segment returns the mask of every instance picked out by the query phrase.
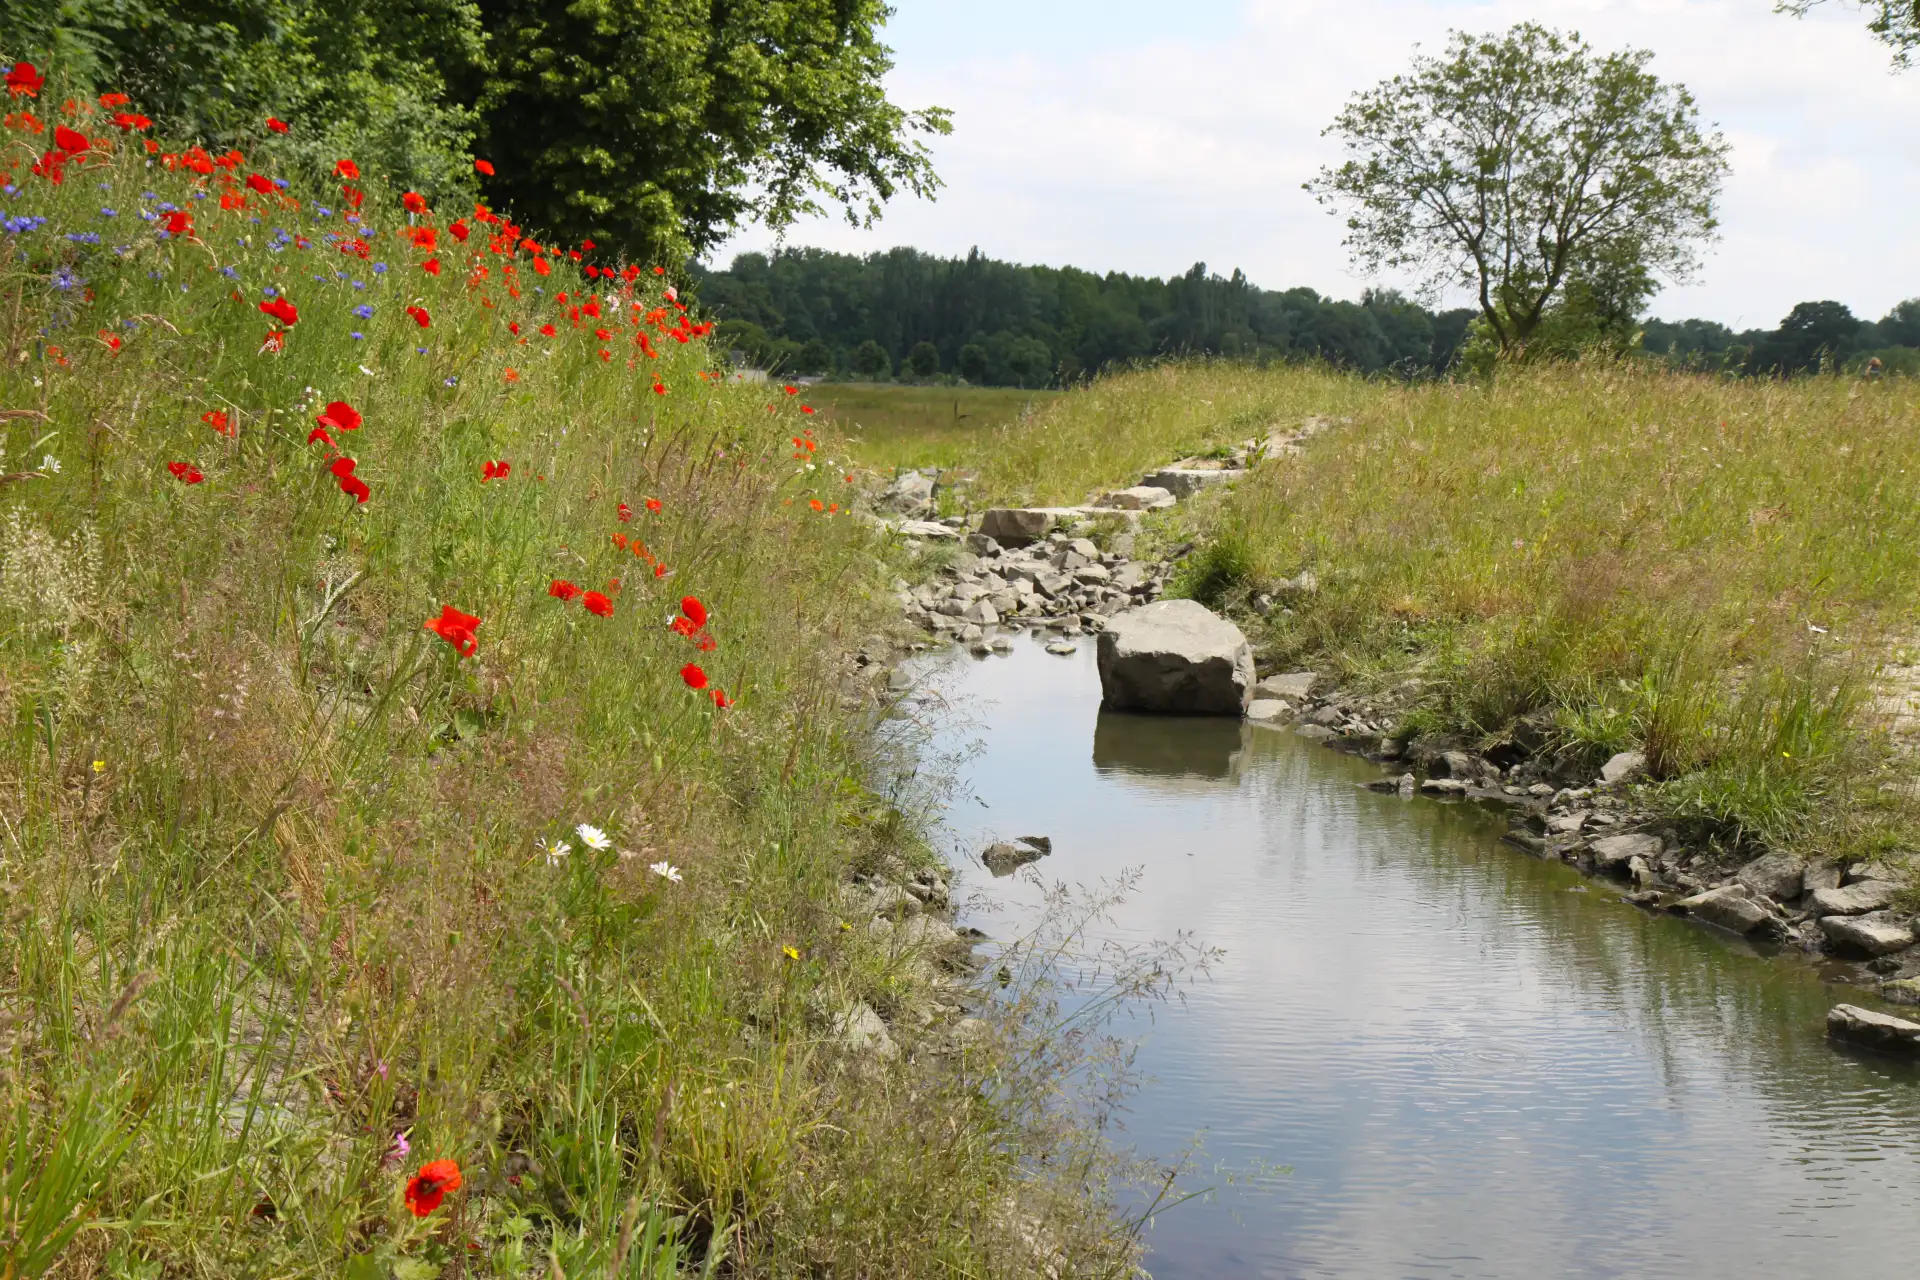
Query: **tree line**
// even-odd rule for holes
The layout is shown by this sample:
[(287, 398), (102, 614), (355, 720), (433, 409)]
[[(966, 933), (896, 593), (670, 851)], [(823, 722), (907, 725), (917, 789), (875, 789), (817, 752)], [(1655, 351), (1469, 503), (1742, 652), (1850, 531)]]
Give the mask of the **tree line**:
[[(1477, 308), (1430, 310), (1392, 290), (1369, 290), (1356, 302), (1328, 298), (1309, 288), (1261, 290), (1237, 270), (1224, 277), (1200, 265), (1169, 279), (1009, 263), (971, 252), (964, 258), (945, 258), (906, 248), (859, 256), (806, 247), (740, 254), (724, 269), (694, 270), (700, 302), (719, 319), (717, 332), (743, 362), (785, 373), (874, 381), (962, 380), (975, 385), (1039, 387), (1069, 384), (1101, 370), (1165, 355), (1206, 354), (1259, 361), (1318, 360), (1364, 373), (1412, 378), (1448, 375), (1470, 358), (1481, 327)], [(1639, 321), (1625, 345), (1681, 366), (1750, 374), (1792, 374), (1828, 366), (1863, 367), (1876, 356), (1888, 372), (1920, 373), (1920, 298), (1902, 303), (1879, 322), (1860, 321), (1840, 302), (1802, 302), (1774, 329), (1737, 332), (1710, 320)]]

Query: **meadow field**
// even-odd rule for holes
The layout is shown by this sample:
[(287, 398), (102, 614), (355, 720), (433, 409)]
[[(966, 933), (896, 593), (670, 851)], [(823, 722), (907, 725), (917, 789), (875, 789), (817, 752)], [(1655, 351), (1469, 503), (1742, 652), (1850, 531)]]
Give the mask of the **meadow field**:
[(324, 176), (299, 168), (267, 133), (243, 155), (153, 141), (120, 99), (66, 103), (52, 90), (8, 116), (0, 383), (0, 913), (0, 1276), (551, 1276), (1031, 1275), (1033, 1242), (1097, 1274), (1130, 1256), (1051, 1105), (1053, 1081), (992, 1034), (933, 1071), (922, 1054), (849, 1054), (847, 1012), (863, 1003), (907, 1030), (956, 997), (947, 972), (842, 916), (854, 872), (930, 866), (914, 819), (870, 787), (879, 705), (851, 655), (897, 617), (888, 579), (915, 570), (847, 513), (853, 475), (807, 398), (779, 387), (731, 387), (665, 271), (542, 241), (485, 208), (443, 209), (362, 176), (350, 156)]
[(1057, 398), (1062, 392), (983, 387), (950, 387), (863, 383), (819, 383), (807, 389), (808, 399), (843, 438), (846, 455), (862, 464), (882, 468), (948, 468), (976, 463), (1001, 428), (1016, 422)]

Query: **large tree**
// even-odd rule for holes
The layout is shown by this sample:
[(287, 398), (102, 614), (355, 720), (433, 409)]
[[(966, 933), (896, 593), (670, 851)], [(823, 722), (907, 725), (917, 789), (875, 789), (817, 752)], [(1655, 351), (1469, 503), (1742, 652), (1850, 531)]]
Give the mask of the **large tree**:
[(1698, 265), (1699, 248), (1716, 230), (1715, 206), (1727, 168), (1727, 145), (1718, 133), (1703, 129), (1692, 95), (1651, 75), (1645, 50), (1599, 55), (1579, 37), (1525, 23), (1495, 37), (1453, 33), (1443, 57), (1416, 56), (1412, 69), (1353, 97), (1326, 132), (1341, 139), (1349, 158), (1306, 184), (1321, 202), (1346, 213), (1347, 245), (1364, 270), (1411, 272), (1430, 296), (1461, 285), (1472, 291), (1501, 350), (1522, 349), (1571, 281), (1685, 279)]
[(939, 186), (919, 134), (948, 132), (948, 113), (938, 108), (910, 111), (890, 103), (880, 83), (892, 60), (878, 33), (891, 10), (877, 0), (478, 0), (488, 51), (470, 82), (482, 118), (475, 151), (496, 167), (482, 190), (530, 225), (570, 240), (590, 239), (661, 257), (703, 253), (744, 220), (758, 219), (778, 229), (829, 205), (858, 223), (869, 222), (897, 191), (926, 195)]
[[(1892, 49), (1896, 66), (1911, 67), (1915, 52), (1920, 50), (1920, 0), (1846, 0), (1851, 6), (1863, 9), (1869, 14), (1868, 29), (1880, 40)], [(1776, 9), (1800, 17), (1826, 0), (1781, 0)]]

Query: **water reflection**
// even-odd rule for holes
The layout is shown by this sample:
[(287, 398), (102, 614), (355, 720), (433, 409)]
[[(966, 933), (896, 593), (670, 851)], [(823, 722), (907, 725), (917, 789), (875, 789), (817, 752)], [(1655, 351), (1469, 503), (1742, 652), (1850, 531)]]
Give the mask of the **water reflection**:
[[(1645, 915), (1567, 869), (1497, 844), (1500, 816), (1360, 789), (1377, 771), (1288, 734), (1215, 721), (1101, 715), (1091, 660), (1048, 658), (1023, 642), (1014, 656), (971, 669), (964, 690), (983, 699), (983, 747), (969, 780), (986, 807), (952, 834), (966, 852), (994, 829), (1051, 832), (1057, 852), (1037, 866), (1048, 878), (1091, 883), (1130, 865), (1145, 868), (1140, 891), (1112, 921), (1114, 934), (1137, 941), (1189, 929), (1228, 951), (1224, 967), (1146, 1032), (1140, 1059), (1157, 1078), (1130, 1116), (1131, 1137), (1147, 1152), (1176, 1153), (1199, 1131), (1213, 1159), (1293, 1166), (1268, 1192), (1184, 1207), (1154, 1224), (1151, 1266), (1156, 1277), (1340, 1275), (1711, 1275), (1815, 1269), (1887, 1275), (1920, 1239), (1920, 1081), (1903, 1065), (1834, 1053), (1821, 1035), (1825, 1010), (1837, 997), (1806, 968), (1765, 959), (1685, 921)], [(1037, 904), (1030, 885), (995, 882), (977, 924), (1003, 937)]]

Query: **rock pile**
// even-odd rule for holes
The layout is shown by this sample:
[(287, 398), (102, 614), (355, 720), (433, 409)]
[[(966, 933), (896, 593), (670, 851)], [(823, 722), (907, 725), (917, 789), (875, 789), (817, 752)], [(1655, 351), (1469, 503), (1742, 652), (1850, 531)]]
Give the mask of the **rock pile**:
[[(1124, 532), (1112, 537), (1105, 552), (1093, 540), (1061, 530), (1046, 531), (1051, 519), (1029, 521), (1043, 531), (1032, 540), (1014, 547), (983, 531), (964, 534), (964, 548), (952, 556), (936, 580), (910, 589), (900, 583), (899, 598), (908, 622), (944, 638), (969, 644), (987, 637), (989, 629), (1008, 624), (1034, 624), (1065, 636), (1098, 631), (1113, 614), (1157, 598), (1172, 572), (1171, 561), (1142, 564), (1131, 559), (1133, 535)], [(952, 527), (957, 537), (964, 529), (964, 522)], [(1011, 522), (997, 522), (990, 526), (1007, 529)]]

